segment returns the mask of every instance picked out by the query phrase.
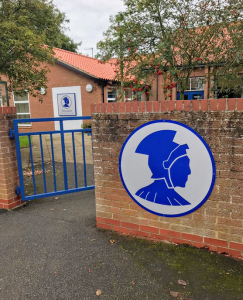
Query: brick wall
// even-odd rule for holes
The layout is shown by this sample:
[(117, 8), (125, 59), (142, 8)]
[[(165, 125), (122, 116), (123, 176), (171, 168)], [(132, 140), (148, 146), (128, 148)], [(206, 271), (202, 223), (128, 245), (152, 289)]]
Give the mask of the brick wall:
[(9, 138), (9, 131), (10, 127), (13, 128), (13, 119), (16, 118), (15, 109), (14, 107), (7, 107), (1, 108), (0, 106), (0, 208), (9, 209), (20, 205), (21, 201), (20, 197), (17, 197), (15, 191), (16, 187), (18, 184), (18, 176), (17, 161), (16, 154), (15, 141)]
[[(90, 116), (91, 112), (91, 104), (98, 103), (102, 103), (103, 100), (102, 95), (102, 85), (95, 83), (94, 79), (92, 79), (70, 70), (58, 64), (54, 64), (53, 66), (49, 66), (51, 72), (47, 74), (48, 80), (48, 86), (46, 95), (43, 96), (43, 102), (41, 102), (36, 98), (29, 96), (30, 106), (30, 110), (31, 118), (50, 118), (54, 117), (53, 107), (52, 88), (57, 87), (81, 86), (82, 116)], [(46, 122), (44, 123), (33, 123), (31, 127), (21, 127), (19, 132), (34, 131), (43, 131), (54, 130), (54, 122)], [(91, 83), (94, 88), (92, 92), (88, 93), (86, 90), (86, 85)], [(11, 104), (13, 103), (11, 97)]]
[[(214, 99), (210, 100), (176, 101), (98, 104), (92, 106), (92, 119), (94, 163), (96, 194), (96, 203), (97, 225), (100, 228), (108, 229), (124, 233), (157, 240), (165, 240), (176, 243), (186, 243), (198, 247), (208, 246), (212, 250), (220, 252), (226, 252), (234, 256), (242, 256), (243, 252), (243, 139), (243, 99)], [(204, 205), (193, 213), (182, 217), (174, 218), (161, 217), (150, 213), (139, 207), (129, 196), (122, 185), (119, 174), (119, 157), (121, 148), (128, 135), (137, 127), (147, 122), (159, 119), (174, 120), (186, 124), (195, 130), (205, 139), (212, 151), (216, 165), (216, 182), (211, 195)]]

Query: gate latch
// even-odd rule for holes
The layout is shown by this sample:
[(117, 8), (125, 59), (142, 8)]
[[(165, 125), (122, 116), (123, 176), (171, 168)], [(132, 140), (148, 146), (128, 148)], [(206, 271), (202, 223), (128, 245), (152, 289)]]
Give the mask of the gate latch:
[(16, 186), (15, 192), (18, 197), (21, 193), (21, 188), (18, 186)]
[(12, 139), (13, 139), (15, 134), (14, 135), (14, 131), (11, 127), (9, 133), (9, 138)]

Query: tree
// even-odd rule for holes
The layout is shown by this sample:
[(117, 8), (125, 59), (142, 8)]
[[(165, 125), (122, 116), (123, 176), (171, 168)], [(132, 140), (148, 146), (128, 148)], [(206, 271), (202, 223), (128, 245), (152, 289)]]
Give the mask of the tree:
[(64, 25), (67, 21), (65, 14), (61, 13), (54, 5), (51, 0), (0, 0), (0, 60), (1, 80), (5, 79), (8, 83), (8, 89), (22, 92), (27, 90), (32, 95), (41, 99), (40, 88), (46, 87), (47, 81), (46, 77), (48, 70), (47, 64), (53, 64), (54, 60), (52, 48), (58, 44), (62, 39), (64, 42)]
[[(120, 33), (122, 35), (124, 59), (127, 73), (131, 76), (151, 82), (155, 74), (164, 74), (165, 95), (169, 95), (167, 91), (177, 84), (181, 95), (181, 99), (184, 99), (184, 92), (187, 88), (191, 74), (197, 68), (204, 67), (209, 71), (206, 80), (210, 81), (214, 78), (214, 83), (220, 82), (221, 90), (231, 83), (231, 88), (236, 88), (243, 83), (241, 74), (242, 70), (243, 38), (243, 6), (241, 0), (124, 0), (126, 9), (123, 15), (123, 26)], [(112, 17), (110, 27), (104, 34), (105, 40), (98, 44), (100, 51), (99, 56), (104, 60), (108, 60), (117, 55), (117, 50), (121, 46), (114, 37), (117, 20), (117, 17)]]

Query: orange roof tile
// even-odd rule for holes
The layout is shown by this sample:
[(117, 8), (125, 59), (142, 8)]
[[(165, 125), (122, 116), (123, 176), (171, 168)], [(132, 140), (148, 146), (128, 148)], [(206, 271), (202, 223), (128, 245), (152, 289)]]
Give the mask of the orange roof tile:
[(61, 49), (57, 48), (54, 48), (55, 56), (56, 59), (61, 62), (75, 68), (76, 69), (86, 74), (96, 78), (108, 80), (114, 80), (115, 78), (114, 66), (110, 63), (102, 63), (100, 60), (79, 54)]

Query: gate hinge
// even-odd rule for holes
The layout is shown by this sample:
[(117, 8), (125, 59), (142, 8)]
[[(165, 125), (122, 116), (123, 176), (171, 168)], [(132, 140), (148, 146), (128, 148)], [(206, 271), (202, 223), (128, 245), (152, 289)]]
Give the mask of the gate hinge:
[(9, 138), (12, 139), (13, 139), (15, 134), (14, 135), (14, 131), (11, 127), (9, 133)]
[(21, 193), (21, 190), (19, 186), (16, 186), (15, 192), (18, 197)]

